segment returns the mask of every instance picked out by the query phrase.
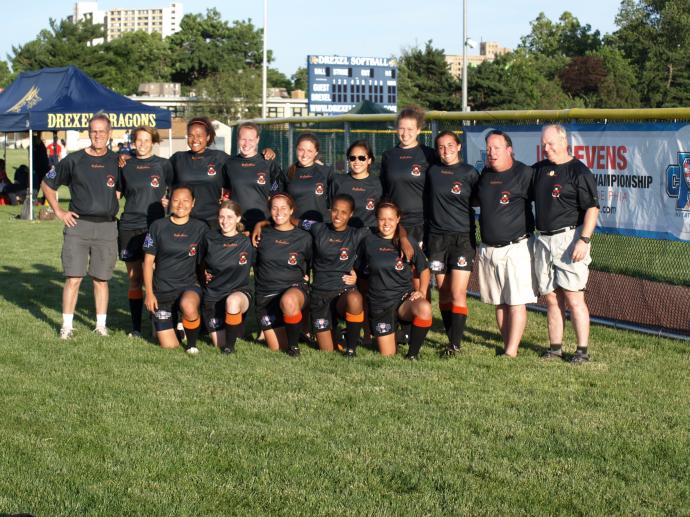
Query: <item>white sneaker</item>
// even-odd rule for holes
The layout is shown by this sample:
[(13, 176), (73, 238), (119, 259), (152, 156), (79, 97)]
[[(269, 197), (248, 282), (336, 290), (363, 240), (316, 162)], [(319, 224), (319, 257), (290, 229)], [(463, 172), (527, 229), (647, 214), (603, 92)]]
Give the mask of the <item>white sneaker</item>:
[(71, 328), (66, 328), (62, 327), (59, 332), (59, 339), (64, 340), (69, 340), (73, 338), (73, 329)]
[(199, 353), (199, 349), (196, 347), (191, 347), (187, 349), (185, 349), (186, 353), (191, 355), (195, 355)]
[(143, 337), (140, 331), (133, 331), (128, 334), (129, 339), (130, 338), (135, 338), (142, 339)]
[(97, 326), (92, 332), (101, 337), (107, 337), (108, 335), (108, 331), (106, 327), (99, 327)]

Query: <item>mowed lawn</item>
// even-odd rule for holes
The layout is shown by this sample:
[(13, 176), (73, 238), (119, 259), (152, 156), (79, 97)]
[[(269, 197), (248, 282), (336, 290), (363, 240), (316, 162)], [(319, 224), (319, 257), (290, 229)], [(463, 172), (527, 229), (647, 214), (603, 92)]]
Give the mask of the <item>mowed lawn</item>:
[[(0, 302), (0, 514), (67, 515), (278, 515), (649, 514), (689, 515), (690, 509), (690, 344), (594, 326), (592, 334), (592, 362), (581, 366), (541, 361), (539, 356), (547, 342), (544, 316), (531, 312), (523, 346), (516, 361), (496, 357), (497, 337), (492, 308), (471, 299), (469, 327), (462, 355), (442, 361), (437, 354), (445, 342), (436, 320), (419, 362), (411, 364), (398, 357), (386, 359), (362, 349), (354, 361), (306, 348), (298, 361), (251, 342), (239, 342), (237, 355), (224, 357), (202, 343), (202, 354), (189, 358), (181, 350), (163, 351), (147, 341), (127, 339), (128, 315), (124, 267), (120, 263), (111, 286), (110, 338), (92, 336), (94, 314), (89, 282), (85, 282), (76, 317), (76, 338), (70, 342), (59, 342), (61, 275), (60, 269), (61, 223), (15, 221), (18, 207), (0, 207), (2, 255)], [(565, 338), (569, 353), (575, 350), (571, 329)]]

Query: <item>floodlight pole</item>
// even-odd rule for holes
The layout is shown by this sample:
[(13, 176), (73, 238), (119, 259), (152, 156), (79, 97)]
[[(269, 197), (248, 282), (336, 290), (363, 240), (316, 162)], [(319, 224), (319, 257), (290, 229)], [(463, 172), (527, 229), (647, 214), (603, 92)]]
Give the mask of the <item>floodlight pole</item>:
[(33, 172), (34, 168), (33, 157), (34, 152), (33, 145), (33, 132), (31, 128), (29, 130), (29, 181), (28, 194), (27, 196), (29, 200), (29, 220), (33, 222), (33, 190), (34, 186), (33, 181)]
[(267, 48), (268, 16), (268, 0), (264, 0), (264, 13), (263, 36), (263, 55), (262, 78), (262, 118), (267, 118)]
[(468, 102), (467, 79), (467, 0), (463, 0), (463, 21), (462, 44), (462, 57), (463, 61), (462, 66), (462, 111), (464, 112), (468, 111)]

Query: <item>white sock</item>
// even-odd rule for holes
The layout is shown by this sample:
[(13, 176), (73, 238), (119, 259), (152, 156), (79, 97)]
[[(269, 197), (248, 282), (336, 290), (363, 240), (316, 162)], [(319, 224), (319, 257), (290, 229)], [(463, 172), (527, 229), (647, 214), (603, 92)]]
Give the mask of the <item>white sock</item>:
[(72, 314), (67, 314), (63, 313), (62, 316), (63, 324), (62, 322), (62, 327), (66, 329), (72, 329), (73, 327), (73, 319), (74, 315)]
[(106, 327), (106, 320), (107, 314), (97, 314), (96, 317), (96, 327)]

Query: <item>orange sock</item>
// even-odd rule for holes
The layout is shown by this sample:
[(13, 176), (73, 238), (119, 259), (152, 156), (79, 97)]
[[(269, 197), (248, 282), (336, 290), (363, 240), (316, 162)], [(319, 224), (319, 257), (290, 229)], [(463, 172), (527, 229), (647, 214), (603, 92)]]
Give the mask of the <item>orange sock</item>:
[(299, 312), (295, 315), (289, 316), (288, 315), (284, 315), (283, 319), (286, 324), (296, 324), (302, 321), (302, 314), (303, 313)]
[(192, 320), (191, 321), (185, 318), (183, 318), (182, 322), (185, 329), (193, 330), (199, 328), (201, 323), (201, 319), (199, 318)]
[(415, 326), (422, 328), (428, 328), (432, 326), (432, 319), (424, 319), (417, 317), (416, 316), (413, 320), (412, 324)]
[(346, 312), (345, 316), (345, 320), (348, 322), (361, 323), (364, 321), (364, 312), (362, 312), (358, 314), (354, 314), (347, 312)]
[(141, 289), (132, 289), (128, 290), (128, 299), (133, 300), (142, 299), (143, 297), (143, 290)]
[(242, 315), (241, 313), (235, 314), (230, 313), (226, 313), (225, 322), (228, 325), (238, 325), (242, 323)]
[(452, 310), (453, 314), (461, 314), (467, 316), (468, 314), (468, 308), (465, 306), (457, 306), (453, 305)]

